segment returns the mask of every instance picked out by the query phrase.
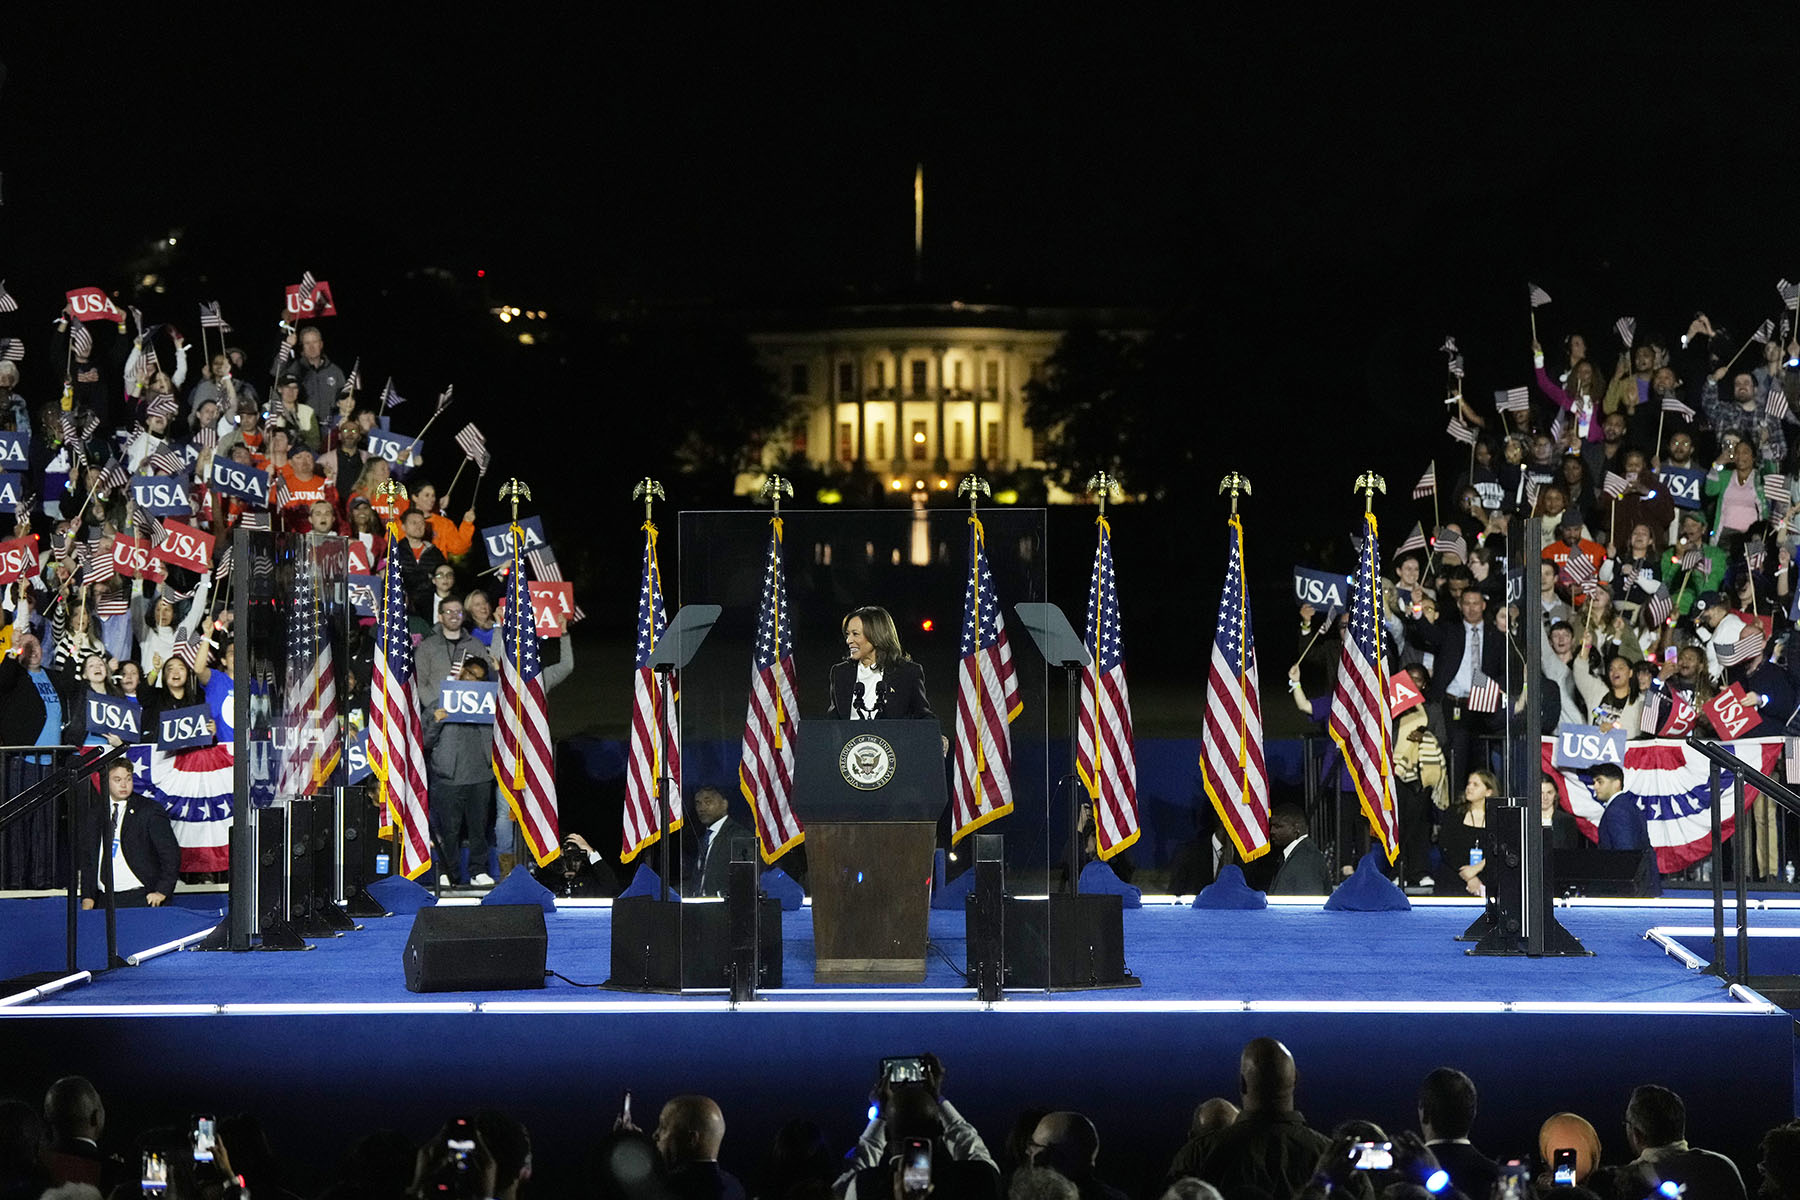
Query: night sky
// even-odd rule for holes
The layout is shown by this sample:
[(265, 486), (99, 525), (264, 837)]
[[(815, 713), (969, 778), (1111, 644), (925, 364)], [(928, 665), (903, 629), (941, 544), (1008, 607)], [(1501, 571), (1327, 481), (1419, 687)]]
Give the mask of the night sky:
[[(1278, 463), (1298, 470), (1270, 510), (1311, 515), (1336, 538), (1355, 518), (1349, 480), (1374, 466), (1400, 491), (1433, 452), (1444, 458), (1441, 338), (1455, 333), (1468, 357), (1471, 396), (1528, 379), (1527, 279), (1553, 294), (1544, 332), (1604, 331), (1619, 314), (1672, 337), (1697, 308), (1739, 329), (1776, 313), (1775, 278), (1800, 271), (1791, 201), (1800, 172), (1779, 133), (1795, 119), (1791, 58), (1776, 30), (1687, 8), (1585, 13), (1511, 5), (1498, 15), (1354, 9), (1167, 10), (1155, 17), (917, 10), (662, 24), (599, 7), (586, 16), (436, 25), (385, 16), (261, 27), (224, 13), (178, 29), (157, 9), (97, 19), (74, 37), (8, 44), (0, 100), (0, 274), (27, 310), (0, 323), (37, 341), (67, 287), (129, 282), (121, 265), (176, 228), (182, 244), (159, 259), (174, 320), (217, 294), (260, 360), (280, 287), (308, 268), (333, 281), (346, 313), (328, 332), (341, 358), (361, 352), (370, 374), (412, 375), (422, 395), (455, 378), (500, 398), (512, 360), (416, 315), (510, 301), (584, 319), (638, 305), (712, 308), (901, 295), (909, 279), (912, 165), (926, 163), (926, 292), (945, 299), (1140, 305), (1199, 329), (1192, 407), (1170, 419), (1208, 427), (1208, 475), (1235, 468), (1276, 481)], [(642, 398), (612, 393), (565, 340), (489, 435), (504, 455), (530, 450), (571, 395), (595, 417), (574, 427), (589, 434)], [(421, 267), (456, 295), (418, 304)], [(47, 392), (41, 360), (26, 362), (27, 391)], [(71, 100), (83, 80), (104, 100)]]

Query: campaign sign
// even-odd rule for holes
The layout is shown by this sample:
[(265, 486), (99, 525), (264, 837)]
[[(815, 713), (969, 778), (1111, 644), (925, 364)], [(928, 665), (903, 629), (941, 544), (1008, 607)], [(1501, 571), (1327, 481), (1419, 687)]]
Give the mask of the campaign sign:
[(1676, 738), (1684, 737), (1694, 728), (1698, 715), (1698, 711), (1684, 693), (1669, 689), (1665, 694), (1661, 727), (1652, 731), (1656, 737)]
[(221, 458), (215, 455), (213, 460), (210, 478), (212, 483), (219, 491), (251, 502), (257, 505), (267, 505), (269, 501), (269, 473), (248, 465)]
[(156, 516), (186, 516), (192, 512), (187, 481), (180, 476), (133, 476), (130, 482), (132, 499), (140, 510)]
[(287, 316), (299, 318), (324, 317), (339, 315), (335, 306), (329, 281), (319, 279), (314, 285), (310, 296), (306, 300), (301, 300), (302, 284), (287, 285), (285, 303)]
[[(1350, 577), (1337, 573), (1332, 573), (1295, 566), (1294, 571), (1294, 590), (1297, 604), (1308, 604), (1329, 614), (1347, 609), (1351, 587)], [(528, 535), (526, 549), (532, 547)], [(494, 555), (490, 547), (490, 561)]]
[(1746, 693), (1742, 683), (1733, 683), (1730, 687), (1720, 692), (1703, 707), (1719, 736), (1726, 739), (1735, 739), (1753, 731), (1763, 723), (1758, 709), (1746, 703)]
[(368, 735), (365, 729), (356, 733), (346, 741), (346, 760), (348, 771), (348, 784), (353, 785), (369, 778), (372, 774), (369, 761), (368, 744)]
[(151, 556), (149, 539), (121, 535), (115, 536), (112, 547), (112, 555), (115, 571), (120, 576), (160, 582), (167, 577), (161, 564)]
[(416, 439), (374, 431), (370, 431), (365, 436), (365, 446), (371, 455), (380, 457), (391, 465), (396, 465), (406, 460), (409, 450), (414, 452), (414, 457), (408, 465), (418, 465), (422, 458), (416, 448)]
[(0, 472), (0, 509), (16, 512), (18, 505), (26, 498), (23, 476), (18, 473)]
[(182, 566), (202, 573), (210, 569), (214, 537), (175, 520), (164, 522), (164, 537), (151, 550), (153, 557), (165, 563)]
[(1702, 487), (1705, 473), (1699, 470), (1675, 467), (1664, 467), (1658, 473), (1669, 493), (1672, 501), (1679, 508), (1694, 509), (1700, 507), (1702, 500)]
[[(491, 567), (505, 562), (510, 562), (511, 555), (510, 524), (501, 524), (481, 530), (481, 535)], [(540, 517), (532, 516), (523, 518), (519, 522), (523, 535), (522, 551), (528, 551), (547, 542)]]
[(0, 432), (0, 468), (25, 470), (29, 466), (30, 438), (27, 434), (11, 432)]
[(439, 705), (445, 712), (444, 723), (492, 724), (495, 719), (498, 685), (494, 682), (457, 681), (444, 683), (441, 691)]
[(1552, 765), (1561, 768), (1587, 769), (1600, 764), (1623, 765), (1627, 739), (1624, 729), (1616, 727), (1609, 732), (1602, 732), (1598, 727), (1564, 722), (1557, 728)]
[(161, 714), (157, 743), (162, 750), (170, 751), (214, 744), (214, 739), (208, 707), (204, 703), (190, 707), (167, 711)]
[(347, 581), (348, 597), (358, 616), (375, 617), (377, 598), (381, 581), (371, 574), (350, 574)]
[(21, 579), (34, 570), (37, 562), (36, 545), (38, 535), (32, 534), (0, 542), (0, 584), (11, 583)]
[(1414, 685), (1410, 675), (1404, 671), (1398, 671), (1389, 677), (1388, 696), (1391, 716), (1395, 717), (1424, 703), (1424, 696)]
[(90, 691), (86, 692), (86, 727), (89, 734), (103, 736), (114, 735), (127, 742), (138, 742), (142, 736), (141, 706), (138, 701), (127, 697), (115, 698)]
[[(572, 596), (572, 584), (565, 582), (556, 584), (528, 584), (532, 603), (535, 628), (539, 638), (560, 637), (565, 631), (566, 619), (559, 607), (560, 599), (539, 589), (568, 588)], [(496, 607), (496, 621), (504, 622), (507, 606), (504, 596)]]
[(348, 563), (349, 571), (354, 574), (368, 575), (373, 573), (372, 552), (369, 545), (364, 542), (361, 535), (349, 542), (348, 549)]
[(75, 319), (83, 322), (102, 319), (123, 322), (123, 314), (109, 297), (98, 287), (86, 287), (72, 290), (66, 293), (68, 310)]

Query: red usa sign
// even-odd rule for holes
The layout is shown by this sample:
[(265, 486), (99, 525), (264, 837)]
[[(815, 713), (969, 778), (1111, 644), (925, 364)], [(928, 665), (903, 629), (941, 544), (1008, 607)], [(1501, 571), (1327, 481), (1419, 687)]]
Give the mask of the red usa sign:
[(161, 563), (152, 558), (148, 539), (119, 535), (113, 541), (112, 557), (116, 573), (124, 577), (133, 577), (155, 582), (161, 582), (166, 579), (166, 572)]
[(1424, 697), (1413, 684), (1411, 677), (1404, 671), (1398, 671), (1389, 678), (1388, 694), (1391, 716), (1396, 717), (1406, 711), (1423, 703)]
[(286, 312), (291, 317), (325, 317), (339, 315), (333, 300), (330, 282), (320, 279), (315, 284), (310, 297), (305, 300), (301, 300), (302, 284), (289, 285), (286, 289)]
[(37, 535), (33, 534), (0, 542), (0, 583), (10, 583), (20, 580), (35, 568), (37, 561), (36, 549)]
[(72, 316), (79, 321), (85, 321), (105, 319), (120, 322), (124, 321), (124, 315), (110, 298), (99, 288), (89, 287), (72, 290), (66, 293), (67, 306)]
[(350, 541), (348, 549), (349, 573), (366, 575), (372, 573), (372, 564), (371, 551), (368, 545), (364, 544), (359, 537)]
[(169, 520), (164, 522), (164, 537), (151, 550), (152, 556), (164, 562), (203, 572), (210, 569), (214, 539), (212, 535), (200, 531), (178, 521)]
[(1720, 692), (1703, 707), (1721, 738), (1735, 739), (1758, 727), (1762, 722), (1758, 709), (1745, 703), (1746, 693), (1741, 683), (1734, 683), (1728, 688)]
[[(541, 637), (560, 637), (565, 632), (567, 621), (573, 610), (572, 583), (567, 581), (528, 584), (537, 634)], [(496, 612), (496, 620), (504, 620), (506, 605), (503, 598)]]

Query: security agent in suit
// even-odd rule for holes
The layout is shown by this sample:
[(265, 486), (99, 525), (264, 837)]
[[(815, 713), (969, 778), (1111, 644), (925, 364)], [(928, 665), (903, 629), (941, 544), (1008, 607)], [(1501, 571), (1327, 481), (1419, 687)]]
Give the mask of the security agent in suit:
[(755, 836), (747, 827), (729, 817), (727, 797), (718, 788), (707, 786), (697, 790), (689, 803), (688, 844), (684, 865), (685, 894), (692, 896), (724, 896), (727, 887), (732, 842), (738, 839), (750, 839)]
[(934, 718), (926, 694), (921, 667), (903, 653), (892, 617), (885, 609), (871, 606), (856, 609), (844, 619), (842, 626), (848, 658), (831, 667), (830, 719)]
[(134, 793), (132, 767), (125, 759), (113, 762), (106, 772), (106, 800), (87, 802), (80, 825), (82, 907), (90, 909), (103, 899), (108, 883), (106, 870), (109, 859), (112, 871), (111, 886), (116, 907), (161, 906), (175, 891), (180, 863), (180, 848), (165, 810), (156, 801)]
[(1418, 1119), (1424, 1142), (1450, 1177), (1450, 1184), (1465, 1197), (1488, 1197), (1499, 1175), (1498, 1165), (1478, 1150), (1470, 1141), (1470, 1134), (1477, 1110), (1477, 1090), (1470, 1076), (1454, 1068), (1442, 1067), (1431, 1071), (1421, 1083), (1417, 1100)]
[(1272, 810), (1270, 822), (1270, 842), (1283, 858), (1268, 890), (1269, 895), (1327, 895), (1333, 890), (1333, 882), (1327, 858), (1316, 842), (1311, 839), (1304, 810), (1295, 804), (1280, 804)]
[[(1504, 701), (1499, 712), (1483, 713), (1468, 709), (1466, 702), (1477, 672), (1491, 680), (1505, 680), (1507, 647), (1505, 637), (1486, 617), (1486, 596), (1473, 586), (1464, 590), (1458, 600), (1459, 616), (1453, 620), (1443, 613), (1431, 620), (1408, 620), (1405, 624), (1407, 641), (1435, 654), (1427, 700), (1441, 709), (1453, 790), (1475, 765), (1472, 753), (1475, 737), (1504, 734)], [(1473, 641), (1480, 644), (1471, 651)]]

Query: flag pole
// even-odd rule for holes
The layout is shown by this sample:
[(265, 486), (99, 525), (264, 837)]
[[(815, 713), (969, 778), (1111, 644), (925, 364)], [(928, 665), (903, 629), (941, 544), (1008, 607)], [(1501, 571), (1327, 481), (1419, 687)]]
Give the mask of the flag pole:
[[(524, 621), (535, 622), (535, 614), (531, 606), (529, 589), (524, 582), (522, 552), (523, 532), (518, 519), (519, 501), (531, 499), (529, 488), (515, 477), (502, 484), (499, 492), (500, 498), (511, 502), (511, 515), (509, 537), (512, 544), (512, 589), (515, 602), (510, 609), (519, 632), (512, 645), (514, 692), (514, 728), (522, 730), (522, 652)], [(523, 743), (514, 747), (511, 787), (515, 809), (520, 803), (516, 794), (524, 786)]]
[[(792, 484), (778, 474), (771, 473), (761, 486), (759, 497), (770, 501), (772, 509), (770, 524), (774, 541), (778, 545), (781, 538), (782, 525), (780, 506), (783, 495), (790, 497), (794, 494)], [(780, 686), (779, 652), (776, 656), (777, 665), (773, 688), (776, 713), (774, 736), (774, 749), (783, 749), (783, 736), (782, 729), (786, 719), (785, 703)], [(773, 605), (774, 643), (778, 651), (780, 644), (781, 605), (777, 603)]]
[(1434, 520), (1433, 534), (1440, 527), (1441, 523), (1439, 508), (1438, 489), (1435, 474), (1435, 458), (1429, 462), (1430, 471), (1432, 478), (1432, 497)]
[(451, 492), (459, 479), (462, 472), (467, 465), (469, 460), (466, 456), (464, 463), (459, 465), (451, 480), (449, 485), (445, 488), (445, 506), (448, 511), (449, 505), (448, 503)]
[(1753, 337), (1744, 342), (1728, 362), (1721, 368), (1721, 372), (1728, 373), (1737, 360), (1750, 345), (1755, 343), (1755, 338)]

